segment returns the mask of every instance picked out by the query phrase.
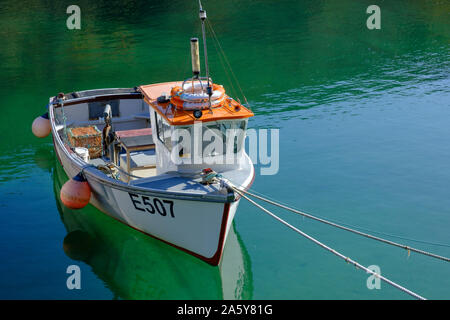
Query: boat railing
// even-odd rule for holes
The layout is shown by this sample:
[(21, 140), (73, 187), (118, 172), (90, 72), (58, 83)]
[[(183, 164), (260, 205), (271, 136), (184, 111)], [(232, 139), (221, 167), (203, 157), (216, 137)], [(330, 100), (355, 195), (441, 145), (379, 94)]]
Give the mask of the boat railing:
[[(204, 91), (206, 90), (207, 85), (204, 86), (202, 81), (204, 81), (206, 85), (209, 81), (209, 83), (213, 83), (212, 78), (202, 77), (192, 77), (183, 81), (182, 86), (181, 86), (184, 91), (185, 85), (187, 83), (192, 83), (196, 81), (198, 81), (199, 82), (201, 86)], [(191, 87), (194, 88), (194, 86)]]

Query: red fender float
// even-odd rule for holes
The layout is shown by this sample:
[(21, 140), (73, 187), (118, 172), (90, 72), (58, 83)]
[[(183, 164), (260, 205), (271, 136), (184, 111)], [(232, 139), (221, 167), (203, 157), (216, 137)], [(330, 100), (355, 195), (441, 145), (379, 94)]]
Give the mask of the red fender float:
[(60, 192), (60, 198), (63, 204), (67, 207), (71, 209), (79, 209), (85, 207), (89, 203), (91, 194), (91, 190), (89, 184), (84, 176), (81, 172), (75, 176), (64, 184)]

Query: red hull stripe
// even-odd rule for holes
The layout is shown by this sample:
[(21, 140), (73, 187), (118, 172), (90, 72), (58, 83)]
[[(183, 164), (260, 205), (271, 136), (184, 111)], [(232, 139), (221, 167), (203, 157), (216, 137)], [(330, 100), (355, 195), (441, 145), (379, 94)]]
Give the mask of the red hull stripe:
[(205, 257), (189, 250), (178, 246), (167, 241), (145, 232), (127, 224), (124, 222), (106, 213), (105, 214), (129, 227), (142, 233), (153, 238), (163, 242), (171, 246), (181, 250), (202, 260), (216, 267), (219, 263), (222, 255), (225, 239), (226, 227), (228, 219), (229, 214), (230, 204), (226, 203), (224, 206), (224, 210), (222, 220), (220, 233), (218, 247), (214, 255), (210, 258)]

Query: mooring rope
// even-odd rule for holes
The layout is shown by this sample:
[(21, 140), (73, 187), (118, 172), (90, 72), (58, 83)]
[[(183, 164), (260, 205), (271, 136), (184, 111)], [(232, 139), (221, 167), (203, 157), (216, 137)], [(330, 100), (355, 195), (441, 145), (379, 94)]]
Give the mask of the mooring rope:
[(337, 256), (342, 259), (348, 263), (352, 264), (356, 267), (366, 271), (366, 272), (371, 274), (383, 281), (417, 299), (421, 300), (425, 300), (427, 299), (414, 292), (379, 274), (364, 266), (350, 258), (335, 250), (329, 247), (323, 243), (302, 231), (287, 222), (271, 212), (245, 195), (241, 190), (230, 184), (224, 181), (225, 184), (236, 192), (242, 197), (266, 213), (272, 217), (304, 237)]
[[(408, 241), (420, 243), (428, 245), (445, 247), (450, 248), (450, 244), (444, 243), (440, 243), (418, 239), (408, 237), (395, 234), (392, 234), (375, 230), (369, 229), (361, 226), (357, 226), (340, 221), (328, 219), (328, 220), (337, 224), (341, 224), (341, 225), (356, 229), (363, 230), (370, 233), (374, 233), (389, 237), (396, 238)], [(267, 195), (257, 191), (253, 189), (248, 189), (253, 193), (260, 196), (286, 206), (290, 206), (290, 204), (274, 199)], [(314, 216), (326, 220), (326, 218), (318, 215)], [(242, 186), (237, 187), (243, 191), (244, 187)], [(299, 211), (301, 211), (297, 209), (293, 208)]]
[(62, 117), (63, 121), (63, 125), (65, 138), (65, 142), (70, 145), (70, 142), (68, 138), (67, 127), (67, 118), (64, 111), (64, 97), (60, 98), (58, 98), (58, 102), (60, 103), (61, 107)]
[[(107, 164), (113, 165), (116, 169), (122, 173), (123, 173), (128, 176), (134, 178), (139, 179), (143, 177), (136, 176), (130, 173), (129, 173), (121, 168), (121, 167), (117, 165), (113, 162), (108, 162)], [(112, 173), (112, 177), (117, 180), (120, 178), (113, 174)], [(129, 184), (131, 181), (128, 182), (128, 183)]]
[(266, 202), (273, 205), (287, 210), (319, 222), (347, 231), (378, 241), (394, 246), (408, 250), (408, 255), (411, 251), (417, 253), (448, 262), (450, 262), (450, 258), (439, 255), (426, 251), (392, 241), (382, 238), (366, 233), (335, 223), (301, 211), (257, 195), (246, 190), (238, 189), (242, 192), (258, 199)]
[[(408, 241), (420, 243), (428, 245), (445, 247), (450, 248), (450, 244), (444, 243), (440, 243), (418, 239), (408, 237), (395, 234), (388, 233), (370, 229), (360, 226), (350, 224), (340, 221), (328, 219), (328, 220), (337, 224), (341, 224), (341, 225), (356, 229), (363, 230), (370, 233), (374, 233), (389, 237), (396, 238)], [(291, 206), (286, 203), (272, 198), (264, 194), (253, 189), (248, 189), (253, 193), (260, 196), (278, 203), (282, 204), (286, 206)], [(318, 215), (314, 215), (319, 218), (326, 219)], [(240, 186), (241, 191), (243, 188), (243, 186)], [(293, 208), (297, 210), (299, 209)]]

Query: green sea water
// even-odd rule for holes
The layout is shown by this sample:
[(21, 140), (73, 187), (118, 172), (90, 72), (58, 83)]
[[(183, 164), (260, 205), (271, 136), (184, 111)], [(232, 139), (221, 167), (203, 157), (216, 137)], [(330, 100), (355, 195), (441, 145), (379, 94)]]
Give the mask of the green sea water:
[[(233, 226), (234, 241), (227, 243), (222, 267), (214, 267), (112, 220), (90, 205), (79, 211), (71, 211), (63, 207), (58, 199), (58, 190), (67, 178), (55, 158), (51, 138), (37, 139), (30, 133), (33, 119), (44, 112), (49, 97), (57, 93), (99, 88), (126, 87), (182, 79), (190, 75), (189, 38), (201, 36), (196, 1), (75, 1), (81, 10), (81, 30), (69, 30), (66, 26), (68, 1), (25, 0), (18, 6), (16, 1), (0, 2), (0, 273), (0, 299), (410, 299), (407, 295), (382, 283), (380, 289), (368, 290), (367, 283), (368, 274), (349, 265), (283, 226), (248, 203), (241, 201)], [(347, 224), (404, 238), (387, 238), (450, 257), (450, 3), (446, 1), (347, 1), (287, 1), (203, 0), (203, 6), (255, 115), (249, 122), (249, 128), (279, 128), (279, 172), (269, 176), (260, 174), (261, 165), (257, 164), (253, 189), (308, 212)], [(304, 231), (366, 266), (377, 265), (383, 275), (430, 299), (450, 299), (450, 267), (447, 263), (394, 248), (274, 209), (282, 217)], [(210, 68), (213, 79), (234, 94), (230, 81), (232, 74), (218, 54), (212, 38), (208, 36)], [(81, 290), (69, 290), (66, 285), (68, 265), (79, 265), (81, 272)], [(377, 4), (381, 10), (381, 29), (369, 30), (366, 25), (368, 5)]]

